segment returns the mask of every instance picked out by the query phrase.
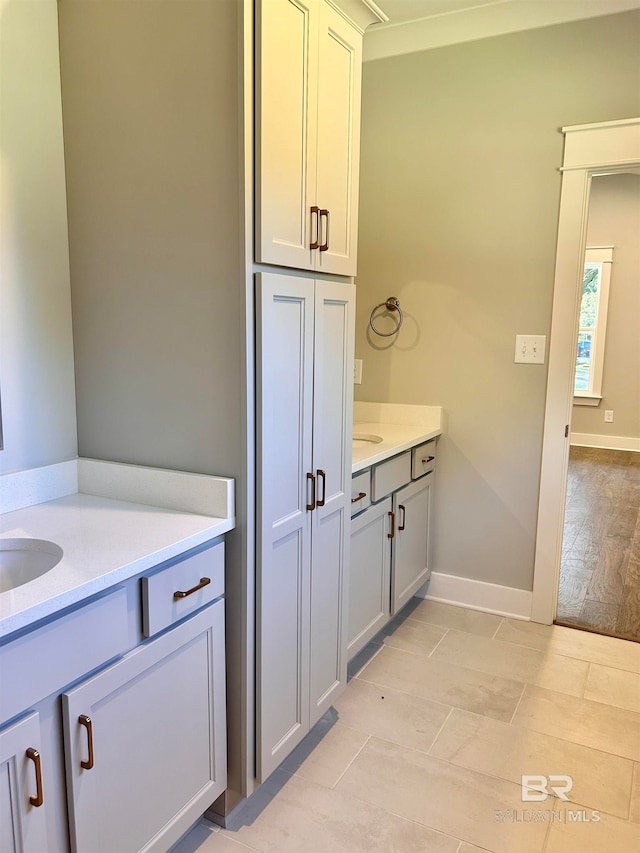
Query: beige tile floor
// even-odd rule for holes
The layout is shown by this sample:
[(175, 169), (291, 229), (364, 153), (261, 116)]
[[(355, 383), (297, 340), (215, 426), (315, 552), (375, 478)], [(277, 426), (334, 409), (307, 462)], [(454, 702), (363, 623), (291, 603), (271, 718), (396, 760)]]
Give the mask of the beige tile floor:
[[(202, 820), (171, 853), (241, 853), (251, 850), (269, 853), (341, 853), (403, 851), (407, 853), (529, 853), (638, 853), (640, 849), (640, 644), (555, 626), (547, 627), (415, 599), (403, 621), (397, 620), (352, 663), (353, 676), (336, 706), (248, 803), (231, 829), (222, 830)], [(571, 776), (572, 784), (568, 802), (555, 795), (542, 802), (522, 801), (522, 774)]]

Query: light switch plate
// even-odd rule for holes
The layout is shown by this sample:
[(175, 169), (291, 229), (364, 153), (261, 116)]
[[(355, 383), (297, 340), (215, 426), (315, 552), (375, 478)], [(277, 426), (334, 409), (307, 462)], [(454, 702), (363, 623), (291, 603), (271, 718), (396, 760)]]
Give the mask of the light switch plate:
[(362, 359), (354, 359), (354, 384), (362, 384), (362, 367), (363, 363)]
[(516, 335), (515, 355), (514, 359), (515, 363), (521, 363), (544, 364), (545, 360), (546, 339), (546, 335)]

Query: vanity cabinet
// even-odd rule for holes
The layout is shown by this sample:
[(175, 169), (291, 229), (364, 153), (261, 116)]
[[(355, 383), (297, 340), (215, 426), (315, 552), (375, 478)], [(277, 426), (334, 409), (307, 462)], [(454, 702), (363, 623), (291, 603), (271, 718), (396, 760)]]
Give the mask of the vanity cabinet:
[(348, 623), (348, 644), (347, 653), (349, 659), (368, 643), (389, 620), (391, 615), (390, 589), (391, 585), (391, 546), (389, 537), (392, 527), (392, 501), (389, 497), (358, 515), (352, 520)]
[[(430, 577), (430, 524), (434, 477), (435, 439), (425, 444), (399, 454), (354, 476), (352, 482), (352, 504), (355, 513), (351, 523), (351, 560), (349, 578), (348, 655), (350, 659), (367, 644), (392, 617), (401, 610)], [(361, 497), (363, 493), (371, 495), (372, 505), (363, 511), (359, 510), (361, 503), (366, 506), (367, 496)], [(428, 473), (422, 473), (422, 467), (428, 468)], [(421, 462), (430, 457), (428, 464)]]
[(257, 369), (257, 479), (258, 483), (257, 602), (257, 737), (258, 779), (263, 782), (330, 706), (346, 684), (346, 629), (345, 608), (350, 524), (351, 448), (355, 286), (286, 275), (258, 274), (257, 279), (258, 326)]
[(430, 473), (393, 494), (393, 518), (395, 525), (392, 550), (391, 616), (397, 613), (430, 578), (430, 529), (431, 505), (434, 473)]
[(41, 754), (42, 748), (39, 715), (33, 712), (0, 731), (0, 850), (4, 853), (41, 853), (47, 849), (47, 807), (43, 797)]
[(257, 0), (256, 171), (256, 261), (344, 275), (355, 275), (356, 261), (362, 46), (362, 31), (326, 0)]
[(224, 542), (212, 542), (157, 567), (4, 642), (0, 647), (0, 720), (0, 758), (0, 851), (65, 853), (70, 848), (77, 853), (164, 851), (177, 841), (226, 787), (225, 627), (223, 589)]
[(226, 788), (226, 749), (224, 669), (224, 601), (219, 600), (179, 626), (147, 644), (142, 645), (111, 666), (62, 695), (71, 843), (73, 850), (106, 853), (114, 851), (166, 851)]

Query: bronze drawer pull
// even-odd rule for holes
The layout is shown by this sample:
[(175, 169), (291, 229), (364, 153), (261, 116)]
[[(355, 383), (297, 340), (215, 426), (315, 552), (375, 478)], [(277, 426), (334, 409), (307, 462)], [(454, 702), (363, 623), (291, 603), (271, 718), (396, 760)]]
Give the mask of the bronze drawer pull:
[(317, 499), (317, 507), (322, 507), (325, 505), (326, 495), (326, 472), (322, 469), (317, 469), (316, 474), (319, 482), (321, 477), (322, 481), (322, 497)]
[(174, 592), (173, 596), (174, 600), (179, 600), (188, 596), (196, 592), (211, 583), (211, 579), (206, 577), (202, 577), (197, 585), (188, 590), (184, 591), (178, 591)]
[(319, 248), (319, 229), (320, 225), (319, 216), (319, 207), (314, 205), (310, 209), (312, 219), (315, 214), (315, 239), (311, 241), (309, 246), (310, 250), (315, 250)]
[(435, 456), (429, 456), (425, 459), (420, 460), (423, 464), (427, 464), (435, 460)]
[(399, 524), (398, 529), (400, 531), (405, 531), (406, 510), (404, 505), (399, 505), (398, 509), (402, 511), (402, 522)]
[(391, 531), (387, 535), (388, 539), (393, 539), (395, 536), (395, 513), (389, 510), (388, 515), (391, 521)]
[(318, 246), (320, 252), (323, 252), (329, 250), (329, 219), (330, 213), (328, 209), (321, 209), (319, 212), (319, 220), (320, 224), (319, 228), (321, 229), (321, 222), (323, 215), (326, 219), (325, 236), (324, 243)]
[(39, 807), (43, 805), (43, 787), (42, 778), (41, 759), (39, 751), (35, 748), (29, 747), (26, 751), (26, 757), (33, 761), (35, 766), (36, 782), (36, 795), (30, 796), (29, 801), (34, 807)]
[(367, 492), (361, 492), (355, 497), (351, 498), (351, 502), (352, 504), (356, 503), (361, 500), (367, 496)]
[(93, 742), (92, 721), (89, 716), (83, 714), (78, 717), (79, 724), (85, 727), (87, 731), (88, 753), (88, 759), (80, 761), (82, 769), (91, 770), (94, 766), (94, 755)]
[(306, 473), (307, 484), (311, 480), (311, 502), (306, 504), (306, 511), (312, 511), (316, 509), (316, 481), (314, 473)]

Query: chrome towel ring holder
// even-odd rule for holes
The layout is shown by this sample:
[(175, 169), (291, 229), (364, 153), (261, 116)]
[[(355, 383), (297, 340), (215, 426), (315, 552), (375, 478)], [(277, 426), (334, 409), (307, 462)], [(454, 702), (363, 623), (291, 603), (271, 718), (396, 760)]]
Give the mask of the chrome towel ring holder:
[[(374, 333), (382, 337), (389, 337), (398, 333), (403, 323), (404, 317), (399, 301), (396, 297), (388, 297), (386, 301), (375, 306), (372, 311), (370, 317), (370, 327)], [(389, 312), (396, 311), (398, 312), (397, 324), (393, 330), (389, 332), (381, 332), (376, 327), (374, 321), (374, 315), (376, 311), (383, 307)]]

